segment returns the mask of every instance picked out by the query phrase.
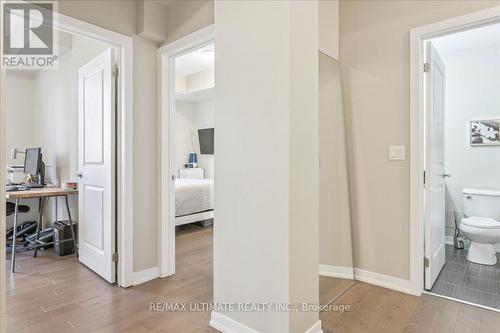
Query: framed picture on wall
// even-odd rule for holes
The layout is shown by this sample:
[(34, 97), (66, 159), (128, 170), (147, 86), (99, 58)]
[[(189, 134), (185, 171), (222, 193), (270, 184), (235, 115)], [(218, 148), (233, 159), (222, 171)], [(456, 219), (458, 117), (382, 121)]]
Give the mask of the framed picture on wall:
[(495, 119), (491, 120), (474, 120), (470, 122), (470, 145), (473, 146), (498, 145), (500, 145), (500, 119)]

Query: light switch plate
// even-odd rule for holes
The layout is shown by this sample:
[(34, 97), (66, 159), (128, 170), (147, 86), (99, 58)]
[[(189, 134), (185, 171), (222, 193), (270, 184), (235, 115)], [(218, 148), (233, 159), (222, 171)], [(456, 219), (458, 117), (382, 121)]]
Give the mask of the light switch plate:
[(393, 145), (389, 146), (389, 160), (405, 160), (405, 146), (403, 145)]

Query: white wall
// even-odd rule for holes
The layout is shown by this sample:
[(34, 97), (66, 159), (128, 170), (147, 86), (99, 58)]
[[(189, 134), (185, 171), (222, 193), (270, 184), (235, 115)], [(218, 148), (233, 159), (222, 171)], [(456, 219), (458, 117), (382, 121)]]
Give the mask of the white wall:
[(22, 150), (26, 148), (33, 147), (33, 84), (34, 75), (17, 71), (8, 71), (6, 85), (6, 121), (7, 125), (6, 132), (6, 140), (7, 164), (23, 164), (25, 155), (19, 154), (16, 160), (10, 159), (10, 149), (15, 148)]
[[(7, 76), (7, 140), (8, 164), (23, 164), (25, 155), (21, 155), (15, 160), (10, 159), (10, 148), (16, 148), (23, 150), (30, 147), (41, 147), (44, 161), (46, 165), (46, 174), (50, 181), (57, 185), (70, 180), (75, 180), (74, 176), (78, 171), (78, 68), (99, 54), (109, 46), (99, 42), (75, 35), (69, 36), (72, 40), (72, 49), (61, 57), (58, 69), (52, 70), (41, 70), (32, 74), (11, 71)], [(67, 219), (67, 214), (63, 199), (58, 197), (57, 214), (55, 199), (50, 199), (46, 213), (46, 218), (49, 223), (59, 219)], [(38, 200), (25, 200), (22, 204), (28, 204), (31, 208), (29, 214), (21, 214), (20, 222), (37, 220)], [(70, 207), (73, 219), (78, 220), (78, 205), (76, 196), (70, 196)], [(9, 217), (7, 224), (11, 225), (13, 217)]]
[(319, 1), (319, 7), (318, 5), (319, 13), (319, 50), (324, 53), (335, 59), (339, 60), (339, 0), (330, 0), (326, 1)]
[(179, 176), (178, 172), (188, 161), (188, 154), (191, 152), (196, 152), (195, 141), (195, 122), (194, 107), (193, 103), (178, 101), (176, 101), (175, 106), (176, 106), (175, 115), (175, 161), (177, 176)]
[(207, 89), (214, 87), (214, 83), (215, 79), (214, 76), (215, 72), (213, 68), (208, 70), (202, 71), (188, 75), (176, 74), (175, 77), (175, 89), (177, 93), (185, 93), (185, 94)]
[(470, 135), (469, 124), (470, 120), (487, 119), (500, 119), (500, 45), (493, 45), (484, 47), (460, 51), (445, 55), (441, 55), (445, 64), (446, 75), (445, 124), (445, 170), (451, 177), (446, 179), (446, 223), (448, 235), (453, 235), (454, 226), (453, 211), (457, 211), (460, 217), (463, 209), (462, 188), (471, 188), (500, 189), (500, 146), (470, 146), (469, 141)]
[(214, 23), (214, 0), (191, 0), (189, 1), (174, 1), (168, 6), (167, 15), (167, 43), (174, 41), (188, 34), (201, 29), (209, 25)]
[[(31, 147), (41, 147), (44, 161), (46, 165), (46, 173), (50, 181), (57, 185), (70, 180), (75, 180), (74, 176), (78, 171), (78, 68), (99, 54), (109, 46), (97, 41), (74, 35), (72, 35), (72, 49), (61, 57), (58, 68), (54, 70), (41, 70), (32, 74), (12, 72), (8, 74), (7, 89), (7, 153), (12, 148), (18, 148), (22, 150)], [(57, 198), (58, 202), (56, 211), (55, 199), (50, 200), (46, 212), (46, 217), (49, 223), (59, 219), (67, 219), (67, 213), (62, 198)], [(21, 222), (27, 220), (36, 220), (38, 205), (35, 199), (24, 203), (30, 205), (30, 213), (21, 215)], [(70, 196), (70, 207), (73, 219), (78, 220), (78, 202), (76, 196)], [(18, 160), (10, 160), (10, 153), (8, 163), (13, 164), (22, 164), (25, 156), (20, 154)], [(12, 218), (8, 218), (8, 224), (10, 225)]]
[[(214, 135), (217, 135), (217, 130), (215, 127), (215, 104), (213, 99), (197, 103), (194, 105), (195, 119), (195, 129), (214, 128)], [(199, 166), (205, 169), (205, 178), (214, 178), (214, 161), (216, 152), (212, 155), (204, 155), (200, 154), (199, 147), (199, 141), (194, 141), (197, 148)]]
[(33, 118), (34, 126), (33, 139), (37, 146), (42, 147), (43, 158), (47, 165), (56, 165), (57, 170), (58, 184), (66, 181), (75, 180), (75, 175), (78, 171), (78, 153), (79, 149), (78, 140), (78, 69), (109, 47), (109, 45), (77, 35), (72, 35), (72, 50), (61, 59), (57, 70), (43, 70), (35, 77), (33, 88)]
[(189, 152), (196, 152), (198, 156), (198, 167), (205, 169), (205, 178), (214, 178), (214, 155), (202, 155), (200, 152), (197, 130), (204, 128), (214, 128), (215, 124), (215, 112), (213, 99), (196, 103), (180, 101), (176, 101), (175, 136), (175, 163), (177, 171), (187, 163)]
[[(41, 147), (48, 174), (52, 173), (55, 167), (56, 179), (50, 180), (59, 186), (63, 182), (76, 180), (75, 174), (79, 172), (78, 163), (78, 69), (110, 46), (78, 35), (72, 35), (72, 48), (70, 52), (61, 57), (58, 69), (40, 71), (33, 82), (33, 144), (37, 147)], [(67, 219), (67, 214), (63, 199), (58, 197), (57, 214), (57, 219)], [(72, 217), (77, 219), (78, 207), (76, 195), (70, 197)], [(50, 200), (48, 212), (50, 221), (56, 220), (56, 210), (55, 200)]]
[(137, 32), (138, 34), (154, 41), (159, 42), (166, 40), (168, 36), (167, 32), (168, 28), (167, 7), (159, 1), (140, 0), (136, 0), (137, 8)]
[[(13, 164), (22, 165), (24, 162), (24, 154), (18, 154), (18, 158), (15, 160), (10, 159), (10, 149), (15, 148), (22, 150), (30, 147), (34, 147), (33, 134), (33, 84), (34, 76), (28, 73), (16, 71), (8, 71), (6, 77), (6, 158), (7, 164)], [(27, 199), (20, 203), (30, 207), (30, 213), (19, 214), (19, 223), (23, 223), (27, 221), (36, 221), (38, 209), (38, 199)], [(6, 226), (10, 228), (13, 224), (13, 214), (7, 218)], [(24, 179), (25, 174), (16, 174), (17, 178), (13, 181), (18, 181), (17, 177)]]
[[(216, 89), (215, 93), (216, 121), (215, 149), (217, 156), (215, 172), (215, 208), (217, 222), (214, 226), (214, 302), (318, 302), (318, 54), (318, 5), (316, 1), (216, 1)], [(228, 312), (224, 315), (259, 332), (306, 332), (318, 319), (318, 312)]]

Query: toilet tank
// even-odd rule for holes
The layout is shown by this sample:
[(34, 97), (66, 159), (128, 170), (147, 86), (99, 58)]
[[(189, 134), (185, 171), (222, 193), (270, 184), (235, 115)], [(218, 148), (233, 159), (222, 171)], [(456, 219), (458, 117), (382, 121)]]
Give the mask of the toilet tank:
[(477, 217), (485, 217), (492, 218), (500, 222), (500, 190), (492, 190), (480, 189), (466, 188), (461, 192), (463, 192), (464, 214), (468, 217), (476, 216)]

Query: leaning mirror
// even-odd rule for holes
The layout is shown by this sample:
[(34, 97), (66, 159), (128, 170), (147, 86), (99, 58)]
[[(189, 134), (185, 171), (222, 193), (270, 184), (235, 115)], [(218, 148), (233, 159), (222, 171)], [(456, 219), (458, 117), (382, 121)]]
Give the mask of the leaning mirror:
[(321, 304), (328, 304), (334, 301), (354, 283), (353, 254), (352, 247), (349, 184), (347, 157), (345, 118), (342, 100), (340, 63), (334, 59), (319, 51), (319, 192), (319, 234), (320, 294), (319, 299)]

